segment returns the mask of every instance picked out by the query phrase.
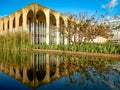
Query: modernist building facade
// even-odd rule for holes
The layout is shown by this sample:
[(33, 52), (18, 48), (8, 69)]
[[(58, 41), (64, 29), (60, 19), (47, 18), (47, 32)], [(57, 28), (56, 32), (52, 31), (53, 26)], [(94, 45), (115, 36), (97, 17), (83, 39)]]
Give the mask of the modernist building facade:
[[(6, 32), (10, 32), (23, 31), (31, 32), (34, 38), (33, 37), (33, 42), (37, 44), (41, 44), (45, 43), (47, 44), (51, 44), (55, 43), (56, 44), (66, 44), (67, 42), (67, 41), (62, 35), (61, 33), (60, 35), (59, 29), (63, 27), (64, 26), (68, 27), (68, 16), (67, 16), (64, 14), (62, 14), (58, 12), (45, 7), (35, 3), (33, 3), (9, 15), (2, 18), (0, 18), (0, 32), (1, 34)], [(35, 29), (37, 30), (34, 30)]]
[[(50, 9), (40, 5), (36, 3), (33, 3), (9, 15), (2, 18), (0, 18), (0, 34), (5, 34), (3, 33), (10, 32), (25, 31), (30, 32), (32, 37), (32, 43), (37, 44), (66, 44), (70, 42), (63, 36), (63, 34), (59, 32), (61, 29), (64, 30), (64, 27), (69, 27), (70, 24), (68, 24), (69, 22), (69, 16), (66, 15)], [(104, 42), (108, 41), (106, 39), (101, 37), (96, 37), (94, 41), (97, 42), (102, 43), (100, 42)], [(74, 20), (74, 21), (79, 23), (79, 20)], [(75, 40), (74, 38), (73, 36), (73, 40)]]
[(115, 20), (110, 20), (109, 23), (110, 27), (111, 26), (113, 34), (115, 35), (111, 38), (109, 39), (112, 40), (114, 42), (120, 42), (120, 28), (115, 28), (119, 26), (120, 26), (120, 19), (113, 19)]

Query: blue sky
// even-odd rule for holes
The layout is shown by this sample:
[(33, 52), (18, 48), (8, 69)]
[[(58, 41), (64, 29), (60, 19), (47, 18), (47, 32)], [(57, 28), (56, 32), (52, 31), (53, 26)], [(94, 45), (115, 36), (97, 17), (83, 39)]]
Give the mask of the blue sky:
[(110, 13), (110, 15), (120, 15), (120, 0), (0, 0), (0, 17), (2, 17), (10, 14), (16, 11), (17, 10), (22, 9), (20, 8), (24, 7), (29, 4), (33, 2), (37, 2), (37, 3), (42, 5), (44, 6), (60, 12), (63, 13), (69, 12), (74, 13), (78, 13), (83, 11), (87, 11), (89, 13), (93, 13), (97, 10), (98, 12), (103, 14), (109, 11)]

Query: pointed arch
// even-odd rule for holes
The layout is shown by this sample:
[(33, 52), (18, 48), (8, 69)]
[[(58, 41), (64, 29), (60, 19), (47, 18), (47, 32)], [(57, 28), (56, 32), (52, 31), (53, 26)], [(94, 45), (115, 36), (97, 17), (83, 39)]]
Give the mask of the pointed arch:
[(50, 38), (49, 41), (50, 39), (49, 43), (52, 44), (56, 44), (56, 40), (57, 42), (56, 37), (56, 16), (55, 18), (54, 14), (50, 13), (50, 36), (49, 34)]
[(21, 14), (19, 18), (19, 30), (22, 30), (23, 20), (23, 14)]
[(19, 18), (19, 26), (22, 26), (23, 22), (23, 14), (21, 14)]
[(13, 25), (12, 23), (13, 31), (15, 31), (15, 16), (13, 19)]
[(8, 19), (7, 26), (8, 32), (10, 28), (9, 29), (10, 24), (9, 26), (9, 21)]
[(41, 10), (39, 10), (36, 14), (36, 43), (39, 44), (44, 44), (46, 41), (46, 18), (45, 13)]
[(65, 26), (64, 28), (65, 24), (64, 26), (64, 21), (62, 17), (60, 17), (60, 44), (64, 44), (64, 34)]
[(30, 10), (27, 15), (27, 28), (29, 32), (31, 32), (33, 28), (33, 26), (34, 18), (33, 20), (34, 15), (32, 10)]
[(5, 26), (3, 22), (3, 30), (3, 32), (5, 28), (4, 27)]

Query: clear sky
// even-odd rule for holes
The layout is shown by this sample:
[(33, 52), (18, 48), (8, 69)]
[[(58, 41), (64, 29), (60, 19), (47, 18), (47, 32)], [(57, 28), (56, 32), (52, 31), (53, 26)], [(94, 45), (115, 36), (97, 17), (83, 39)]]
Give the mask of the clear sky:
[(35, 2), (44, 6), (52, 9), (62, 13), (70, 12), (73, 13), (78, 13), (84, 11), (88, 11), (88, 13), (93, 13), (97, 10), (100, 13), (105, 13), (109, 11), (111, 15), (116, 14), (116, 15), (120, 15), (120, 0), (0, 0), (0, 17), (2, 17), (10, 14), (16, 11), (17, 10), (22, 9), (20, 8), (24, 7), (29, 4), (33, 2)]

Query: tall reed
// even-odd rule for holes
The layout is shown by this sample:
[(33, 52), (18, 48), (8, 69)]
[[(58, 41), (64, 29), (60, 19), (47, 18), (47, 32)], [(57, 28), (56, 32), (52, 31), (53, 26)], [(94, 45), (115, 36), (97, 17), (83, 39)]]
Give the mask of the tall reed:
[(31, 47), (31, 37), (29, 33), (25, 32), (11, 32), (9, 33), (10, 32), (0, 35), (0, 50), (17, 50), (26, 49), (30, 49)]

